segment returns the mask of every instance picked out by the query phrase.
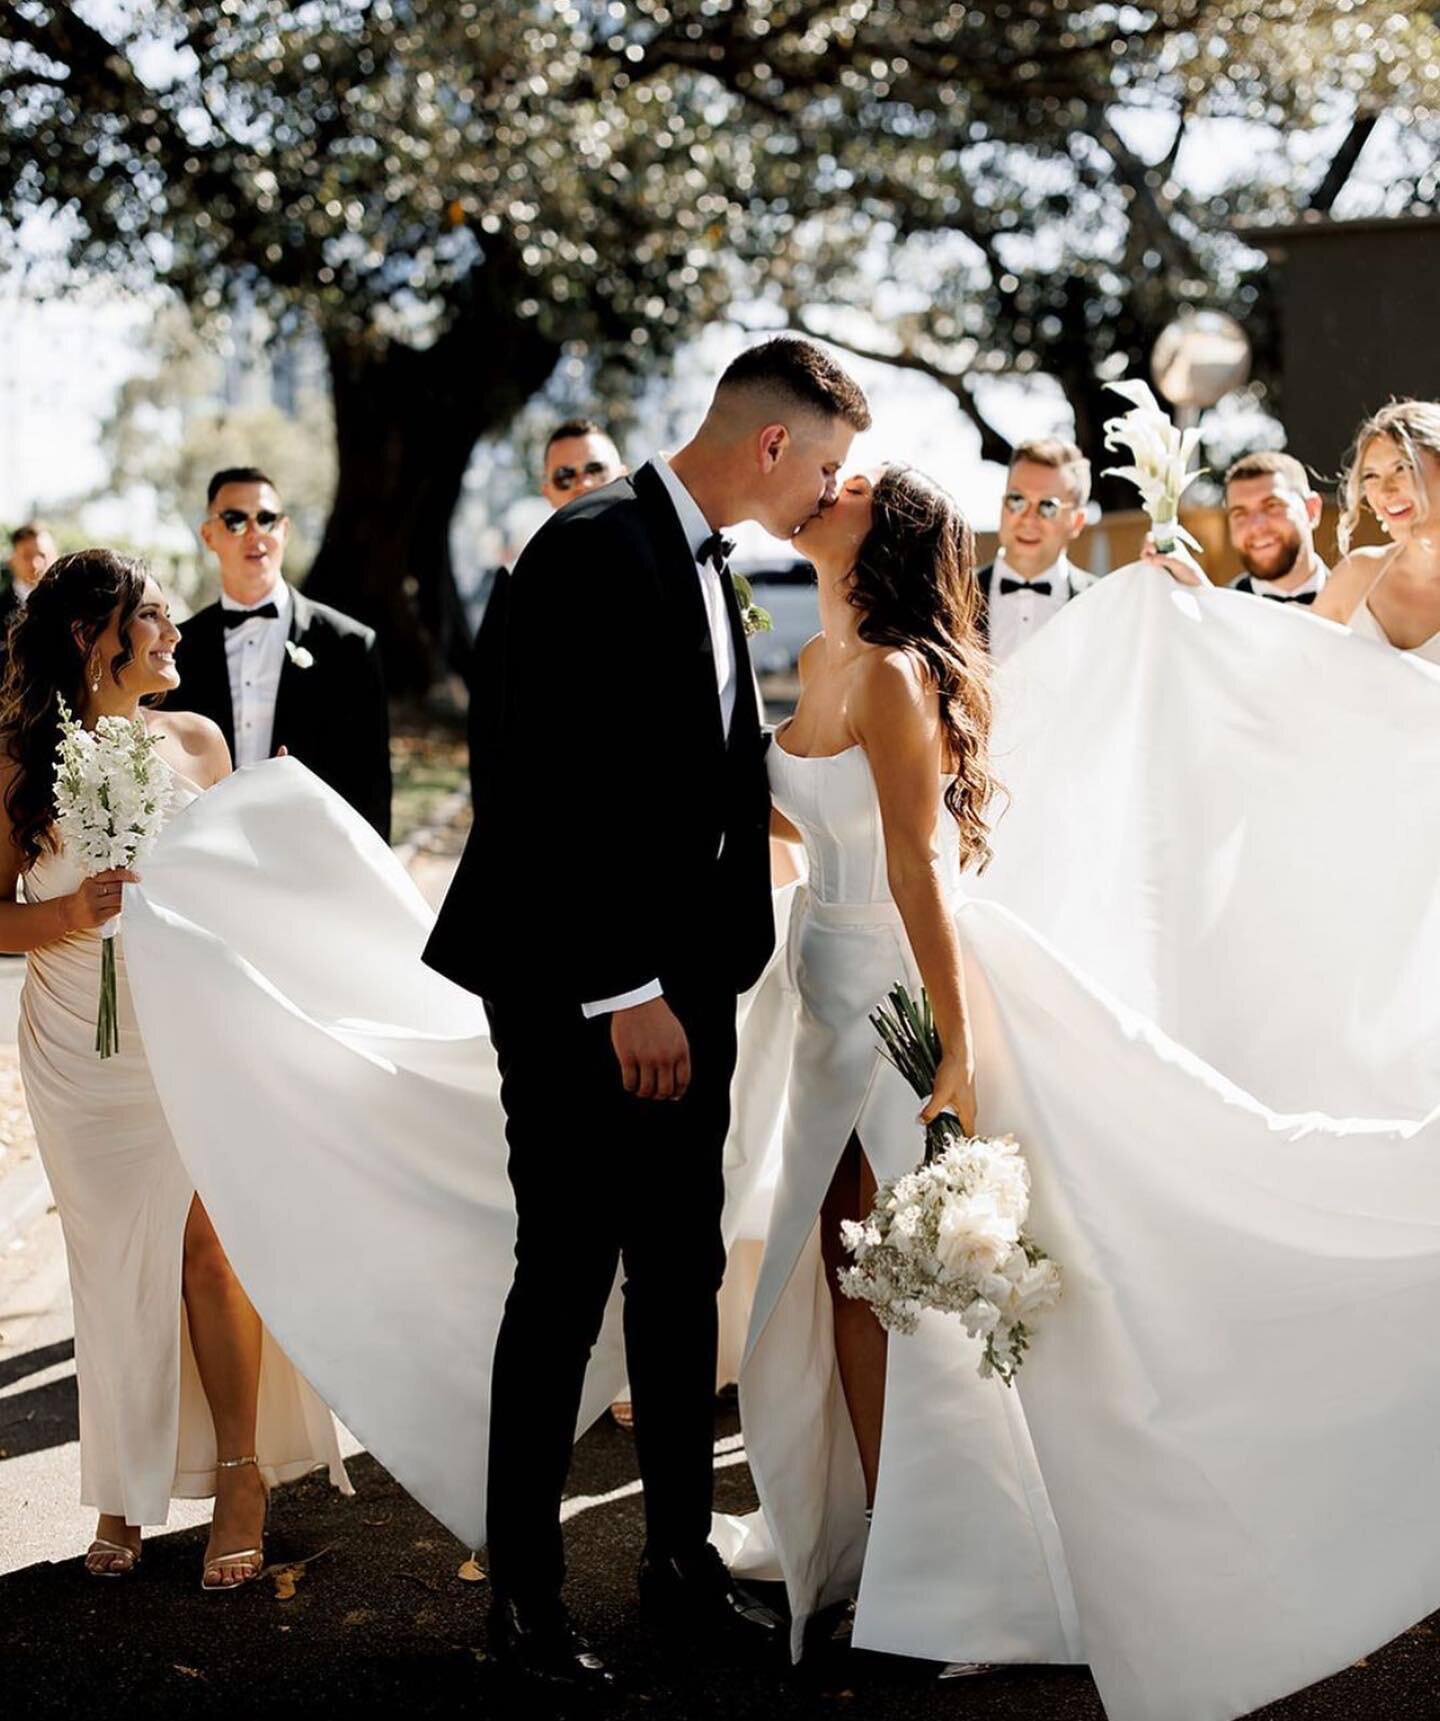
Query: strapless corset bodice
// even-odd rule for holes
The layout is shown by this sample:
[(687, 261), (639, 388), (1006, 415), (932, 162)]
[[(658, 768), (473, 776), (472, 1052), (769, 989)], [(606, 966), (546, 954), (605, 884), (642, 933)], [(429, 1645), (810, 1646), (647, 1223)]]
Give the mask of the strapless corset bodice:
[[(777, 807), (802, 834), (808, 862), (808, 889), (815, 901), (838, 904), (886, 904), (894, 902), (888, 885), (885, 842), (878, 797), (865, 750), (857, 746), (835, 755), (804, 758), (787, 754), (776, 739), (766, 752), (771, 793)], [(955, 822), (942, 811), (937, 827), (947, 888), (958, 891), (960, 870), (958, 832)]]

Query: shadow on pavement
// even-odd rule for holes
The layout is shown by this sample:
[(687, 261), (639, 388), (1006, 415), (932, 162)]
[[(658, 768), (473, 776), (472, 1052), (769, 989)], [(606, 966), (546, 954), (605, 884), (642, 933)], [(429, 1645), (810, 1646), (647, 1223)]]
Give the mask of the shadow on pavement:
[[(656, 1641), (638, 1616), (633, 1579), (643, 1533), (643, 1507), (635, 1495), (583, 1512), (566, 1528), (571, 1567), (567, 1595), (579, 1623), (627, 1679), (627, 1695), (601, 1708), (515, 1697), (498, 1685), (484, 1655), (488, 1585), (458, 1579), (466, 1552), (367, 1456), (350, 1462), (357, 1496), (342, 1499), (317, 1477), (280, 1491), (272, 1503), (266, 1578), (230, 1596), (200, 1593), (204, 1531), (147, 1537), (143, 1565), (132, 1579), (102, 1582), (84, 1575), (79, 1559), (32, 1567), (0, 1580), (0, 1665), (7, 1708), (29, 1720), (91, 1711), (213, 1718), (217, 1714), (373, 1712), (392, 1707), (411, 1716), (539, 1717), (596, 1714), (663, 1721), (805, 1721), (829, 1715), (871, 1721), (1104, 1721), (1089, 1674), (1079, 1669), (1018, 1668), (977, 1679), (938, 1683), (935, 1666), (835, 1649), (800, 1671), (772, 1663), (724, 1663)], [(1358, 1717), (1440, 1715), (1440, 1637), (1425, 1623), (1359, 1667), (1264, 1712), (1269, 1721), (1357, 1721)], [(578, 1447), (570, 1491), (595, 1496), (622, 1486), (634, 1475), (633, 1442), (605, 1419)], [(717, 1472), (717, 1504), (726, 1511), (749, 1510), (755, 1497), (745, 1468)], [(720, 1432), (736, 1429), (732, 1410)]]

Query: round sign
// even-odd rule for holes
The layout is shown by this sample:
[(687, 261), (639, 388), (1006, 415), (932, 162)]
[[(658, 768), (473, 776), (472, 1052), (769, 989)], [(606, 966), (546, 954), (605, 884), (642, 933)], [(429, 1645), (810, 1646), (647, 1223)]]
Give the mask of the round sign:
[(1199, 311), (1185, 314), (1167, 326), (1155, 342), (1151, 360), (1152, 377), (1160, 394), (1175, 407), (1197, 409), (1213, 406), (1249, 378), (1251, 358), (1250, 342), (1238, 322), (1225, 312)]

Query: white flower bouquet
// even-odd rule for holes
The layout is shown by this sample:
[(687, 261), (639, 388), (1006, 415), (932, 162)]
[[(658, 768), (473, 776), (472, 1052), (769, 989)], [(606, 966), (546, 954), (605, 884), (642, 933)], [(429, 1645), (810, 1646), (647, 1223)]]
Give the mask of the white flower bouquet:
[[(130, 867), (149, 850), (163, 825), (168, 780), (154, 751), (155, 741), (141, 718), (100, 717), (93, 730), (87, 731), (60, 700), (61, 732), (55, 786), (56, 821), (68, 849), (94, 872)], [(102, 925), (101, 983), (95, 1048), (103, 1060), (120, 1049), (113, 936), (119, 931), (119, 916)]]
[(1140, 492), (1146, 512), (1151, 520), (1156, 548), (1163, 554), (1170, 554), (1181, 541), (1198, 552), (1204, 547), (1177, 522), (1180, 497), (1204, 468), (1189, 469), (1201, 433), (1195, 428), (1178, 431), (1144, 381), (1122, 380), (1106, 386), (1133, 404), (1131, 410), (1106, 421), (1103, 427), (1105, 449), (1128, 453), (1133, 464), (1107, 469), (1105, 475), (1129, 479)]
[[(843, 1294), (869, 1302), (882, 1327), (903, 1334), (914, 1333), (923, 1309), (958, 1314), (971, 1335), (985, 1339), (979, 1373), (1011, 1384), (1031, 1341), (1033, 1320), (1057, 1303), (1063, 1286), (1060, 1268), (1025, 1231), (1030, 1185), (1028, 1168), (1013, 1137), (969, 1138), (955, 1117), (944, 1114), (927, 1128), (925, 1157), (915, 1171), (879, 1187), (869, 1218), (842, 1224), (842, 1239), (855, 1263), (839, 1271)], [(884, 1054), (923, 1099), (931, 1094), (941, 1049), (926, 994), (917, 1007), (902, 984), (871, 1019), (880, 1035)]]

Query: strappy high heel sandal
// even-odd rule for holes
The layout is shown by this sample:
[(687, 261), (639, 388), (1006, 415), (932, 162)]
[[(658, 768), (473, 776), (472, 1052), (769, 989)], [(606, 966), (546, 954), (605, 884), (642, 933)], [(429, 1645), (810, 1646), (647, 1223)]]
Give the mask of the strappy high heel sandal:
[[(200, 1588), (207, 1593), (229, 1593), (256, 1581), (262, 1575), (264, 1568), (263, 1534), (259, 1546), (221, 1554), (205, 1560)], [(254, 1567), (248, 1574), (230, 1582), (207, 1583), (207, 1578), (227, 1566), (237, 1565)], [(233, 1469), (249, 1466), (258, 1466), (258, 1459), (254, 1454), (230, 1460), (217, 1460), (216, 1469)]]
[[(118, 1543), (96, 1536), (86, 1551), (84, 1569), (89, 1576), (100, 1578), (120, 1578), (132, 1575), (140, 1563), (141, 1555), (139, 1551), (125, 1544)], [(103, 1556), (107, 1558), (121, 1557), (127, 1563), (102, 1567), (89, 1563), (94, 1556)]]

